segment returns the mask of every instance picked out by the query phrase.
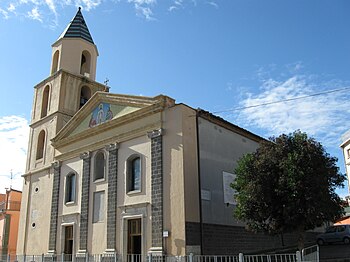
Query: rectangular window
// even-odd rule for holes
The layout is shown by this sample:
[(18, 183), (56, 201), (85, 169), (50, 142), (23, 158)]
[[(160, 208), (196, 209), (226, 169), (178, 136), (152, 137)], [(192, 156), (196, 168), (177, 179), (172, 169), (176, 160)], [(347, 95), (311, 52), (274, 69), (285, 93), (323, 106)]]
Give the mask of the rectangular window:
[(104, 220), (104, 216), (105, 210), (104, 205), (105, 207), (104, 198), (104, 191), (99, 191), (101, 192), (94, 192), (94, 200), (93, 205), (94, 203), (93, 210), (93, 223), (98, 222), (100, 222)]
[(350, 158), (350, 149), (347, 149), (347, 158)]
[(75, 197), (76, 181), (76, 175), (74, 173), (70, 173), (72, 174), (67, 175), (66, 180), (66, 191), (65, 202), (68, 203), (73, 202), (75, 201)]

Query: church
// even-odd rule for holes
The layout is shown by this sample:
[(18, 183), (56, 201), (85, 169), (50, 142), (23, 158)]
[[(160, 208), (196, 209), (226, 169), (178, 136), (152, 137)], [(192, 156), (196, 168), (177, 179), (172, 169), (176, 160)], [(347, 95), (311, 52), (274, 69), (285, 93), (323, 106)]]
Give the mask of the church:
[(108, 85), (95, 82), (96, 63), (99, 53), (79, 8), (74, 18), (52, 46), (52, 58), (50, 75), (34, 87), (34, 94), (26, 168), (24, 178), (17, 251), (17, 255), (66, 254), (70, 255), (87, 254), (107, 254), (136, 255), (145, 256), (149, 254), (181, 256), (191, 254), (235, 254), (251, 250), (275, 247), (280, 243), (278, 238), (252, 234), (246, 231), (243, 223), (233, 217), (235, 202), (230, 184), (234, 179), (234, 169), (238, 159), (244, 154), (255, 150), (263, 138), (206, 111), (192, 108), (164, 95), (149, 97), (110, 93)]

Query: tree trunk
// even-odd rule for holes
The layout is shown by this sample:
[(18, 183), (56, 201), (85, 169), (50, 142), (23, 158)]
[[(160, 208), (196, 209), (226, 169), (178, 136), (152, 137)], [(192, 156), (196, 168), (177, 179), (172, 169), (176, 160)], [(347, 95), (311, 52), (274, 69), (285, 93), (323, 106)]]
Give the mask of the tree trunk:
[(300, 226), (298, 229), (298, 248), (301, 253), (303, 248), (304, 248), (305, 234), (304, 226)]
[(281, 242), (283, 248), (285, 246), (284, 241), (284, 236), (283, 231), (280, 235), (281, 237)]

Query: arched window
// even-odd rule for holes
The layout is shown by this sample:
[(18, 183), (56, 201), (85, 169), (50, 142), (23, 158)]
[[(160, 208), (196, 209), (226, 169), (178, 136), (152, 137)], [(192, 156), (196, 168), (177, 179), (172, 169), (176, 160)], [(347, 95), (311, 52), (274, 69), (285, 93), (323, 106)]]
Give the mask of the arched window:
[(128, 186), (128, 192), (133, 191), (140, 191), (141, 189), (141, 160), (139, 156), (132, 156), (127, 162), (127, 166)]
[(81, 89), (80, 96), (80, 108), (90, 99), (91, 95), (91, 91), (89, 87), (85, 86), (84, 85)]
[(52, 67), (51, 74), (55, 73), (58, 69), (59, 52), (59, 51), (58, 49), (54, 54), (52, 61)]
[(46, 86), (44, 89), (42, 96), (42, 103), (41, 114), (41, 118), (46, 116), (47, 115), (49, 99), (49, 86)]
[(99, 179), (104, 179), (105, 175), (105, 157), (104, 153), (100, 151), (101, 152), (97, 152), (95, 156), (94, 167), (94, 181), (98, 180)]
[(43, 158), (44, 151), (45, 139), (45, 132), (43, 129), (39, 134), (37, 143), (37, 147), (36, 158), (38, 160)]
[(69, 173), (66, 177), (66, 186), (65, 197), (65, 201), (66, 203), (70, 202), (74, 202), (75, 201), (76, 191), (76, 174), (74, 173)]
[(89, 52), (85, 50), (85, 51), (82, 52), (81, 60), (81, 64), (80, 73), (82, 75), (86, 75), (88, 78), (90, 73), (90, 68), (91, 56)]

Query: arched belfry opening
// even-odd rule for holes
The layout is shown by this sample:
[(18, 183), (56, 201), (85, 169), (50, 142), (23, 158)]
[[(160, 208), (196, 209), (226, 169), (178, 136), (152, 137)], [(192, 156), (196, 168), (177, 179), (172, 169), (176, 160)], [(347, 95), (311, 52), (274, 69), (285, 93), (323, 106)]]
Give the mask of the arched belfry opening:
[(42, 96), (42, 101), (41, 114), (41, 118), (42, 118), (46, 116), (47, 116), (49, 100), (49, 95), (50, 89), (48, 85), (44, 88), (44, 90)]
[(84, 52), (83, 50), (81, 57), (81, 61), (80, 74), (89, 77), (90, 75), (91, 57), (90, 53), (89, 52), (85, 50)]
[(56, 51), (53, 56), (52, 63), (52, 67), (51, 74), (53, 74), (58, 71), (58, 67), (59, 55), (59, 50), (56, 50)]
[(91, 95), (91, 91), (89, 87), (85, 86), (84, 85), (81, 89), (80, 96), (80, 105), (79, 109), (80, 108), (90, 99)]
[(37, 160), (42, 159), (44, 155), (45, 136), (45, 132), (43, 129), (39, 134), (37, 142), (36, 161)]

